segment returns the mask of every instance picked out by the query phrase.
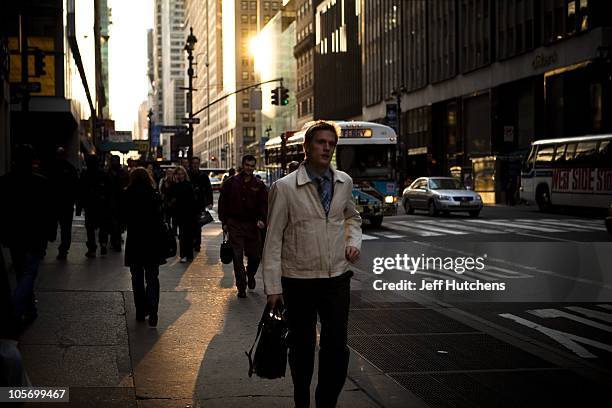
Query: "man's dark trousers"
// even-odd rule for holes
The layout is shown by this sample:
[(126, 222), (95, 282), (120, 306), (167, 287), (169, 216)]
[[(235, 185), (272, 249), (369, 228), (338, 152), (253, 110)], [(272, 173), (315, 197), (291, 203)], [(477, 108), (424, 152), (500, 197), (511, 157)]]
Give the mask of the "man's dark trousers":
[(67, 254), (70, 248), (71, 244), (72, 222), (73, 222), (74, 204), (72, 203), (59, 206), (56, 210), (56, 214), (57, 222), (60, 228), (60, 244), (57, 251), (61, 254)]
[[(261, 261), (261, 245), (260, 232), (256, 225), (256, 221), (243, 221), (230, 218), (228, 222), (228, 229), (229, 241), (232, 247), (234, 256), (233, 261), (234, 271), (237, 289), (241, 291), (247, 289), (247, 276), (254, 277)], [(247, 258), (247, 266), (245, 270), (244, 259), (245, 254)]]
[(350, 300), (350, 279), (353, 273), (349, 271), (341, 276), (330, 278), (303, 279), (282, 277), (283, 297), (286, 306), (290, 335), (289, 359), (294, 387), (294, 401), (297, 408), (310, 407), (310, 387), (314, 366), (317, 314), (320, 318), (321, 324), (318, 383), (315, 395), (317, 408), (335, 407), (347, 375), (349, 356), (347, 341), (348, 316)]

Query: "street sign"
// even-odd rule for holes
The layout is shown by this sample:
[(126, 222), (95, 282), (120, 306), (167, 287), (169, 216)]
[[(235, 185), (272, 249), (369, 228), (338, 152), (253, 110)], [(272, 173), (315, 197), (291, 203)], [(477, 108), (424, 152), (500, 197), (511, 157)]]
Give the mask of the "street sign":
[(161, 125), (160, 128), (160, 132), (163, 133), (183, 133), (187, 132), (187, 128), (184, 126), (169, 126)]
[(182, 123), (187, 124), (191, 123), (192, 124), (199, 124), (201, 119), (193, 117), (195, 118), (182, 118), (181, 121)]
[(112, 142), (131, 142), (132, 140), (132, 131), (110, 131), (109, 133), (108, 140)]
[(385, 117), (387, 125), (392, 128), (397, 132), (398, 130), (398, 108), (397, 104), (386, 104), (386, 115)]

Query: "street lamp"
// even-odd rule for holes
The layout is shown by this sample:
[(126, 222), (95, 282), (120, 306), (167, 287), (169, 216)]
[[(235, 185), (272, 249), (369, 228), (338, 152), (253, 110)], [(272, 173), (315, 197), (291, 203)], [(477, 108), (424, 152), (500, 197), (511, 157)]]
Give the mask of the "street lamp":
[(187, 72), (188, 76), (188, 86), (187, 105), (189, 117), (188, 125), (189, 153), (194, 149), (190, 149), (193, 145), (193, 108), (192, 104), (193, 84), (194, 69), (193, 68), (193, 53), (195, 45), (197, 39), (193, 33), (193, 27), (190, 27), (190, 34), (188, 35), (184, 49), (188, 55), (188, 68)]

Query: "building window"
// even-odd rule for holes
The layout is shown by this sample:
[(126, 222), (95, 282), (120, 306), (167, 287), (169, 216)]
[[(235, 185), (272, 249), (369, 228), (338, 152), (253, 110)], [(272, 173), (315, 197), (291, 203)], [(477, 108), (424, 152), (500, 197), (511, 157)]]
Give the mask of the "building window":
[(246, 113), (242, 113), (242, 118), (243, 122), (249, 122), (249, 120), (250, 116), (248, 112), (244, 112)]
[(241, 16), (241, 20), (242, 24), (247, 24), (248, 22), (248, 20), (249, 16), (245, 14), (244, 14), (242, 15)]
[(278, 10), (278, 3), (275, 1), (273, 1), (272, 4), (272, 10)]
[(248, 8), (248, 2), (246, 1), (241, 1), (241, 9), (243, 10), (247, 10)]
[(252, 15), (251, 14), (250, 19), (251, 24), (256, 24), (257, 22), (257, 17), (256, 15)]
[(263, 4), (263, 9), (264, 11), (268, 11), (270, 8), (270, 2), (268, 1), (264, 1)]
[(243, 98), (242, 101), (242, 107), (245, 108), (249, 108), (250, 105), (249, 100), (248, 98)]
[(256, 122), (256, 114), (255, 112), (251, 112), (251, 120), (252, 122)]
[(251, 1), (250, 4), (250, 9), (252, 10), (256, 10), (257, 8), (257, 2), (255, 1)]
[(242, 71), (242, 80), (248, 80), (249, 78), (249, 72), (247, 71)]

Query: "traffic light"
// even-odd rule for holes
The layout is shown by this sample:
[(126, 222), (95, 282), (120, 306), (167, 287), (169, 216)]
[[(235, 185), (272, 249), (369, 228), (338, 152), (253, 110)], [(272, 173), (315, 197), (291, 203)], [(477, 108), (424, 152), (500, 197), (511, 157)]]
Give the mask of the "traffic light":
[(44, 60), (45, 56), (43, 51), (37, 49), (37, 50), (34, 51), (34, 60), (35, 76), (38, 77), (45, 75), (46, 75), (45, 65), (46, 65)]
[(286, 106), (289, 102), (289, 91), (287, 88), (283, 87), (281, 87), (280, 90), (280, 105)]
[(271, 98), (271, 101), (272, 105), (279, 105), (280, 88), (278, 87), (272, 90)]

